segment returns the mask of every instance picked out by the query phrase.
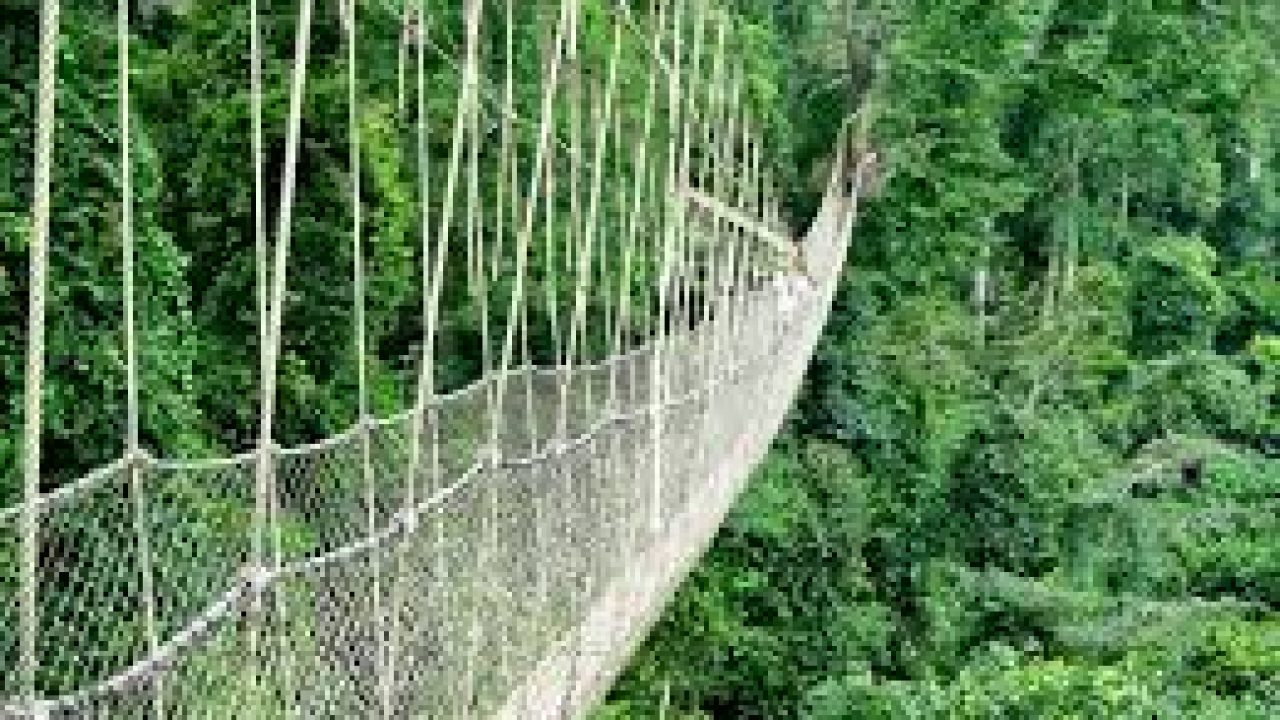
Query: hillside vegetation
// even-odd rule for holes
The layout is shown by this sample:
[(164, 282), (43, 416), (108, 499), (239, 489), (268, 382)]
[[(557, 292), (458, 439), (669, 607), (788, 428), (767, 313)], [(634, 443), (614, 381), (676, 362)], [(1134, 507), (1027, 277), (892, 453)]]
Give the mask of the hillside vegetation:
[[(1273, 2), (1106, 2), (770, 2), (741, 2), (774, 52), (780, 133), (798, 190), (819, 177), (830, 129), (865, 95), (879, 112), (874, 138), (887, 164), (881, 193), (864, 205), (841, 293), (800, 407), (704, 562), (683, 589), (598, 718), (802, 718), (809, 720), (933, 718), (1198, 718), (1263, 720), (1280, 716), (1280, 319), (1280, 71), (1280, 10)], [(801, 191), (794, 197), (797, 218), (812, 200)]]

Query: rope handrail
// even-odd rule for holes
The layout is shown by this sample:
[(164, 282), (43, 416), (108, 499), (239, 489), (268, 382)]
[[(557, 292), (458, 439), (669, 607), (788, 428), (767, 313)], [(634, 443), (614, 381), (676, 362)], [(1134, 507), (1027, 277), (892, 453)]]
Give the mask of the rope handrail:
[[(111, 479), (128, 466), (130, 459), (128, 455), (123, 455), (57, 488), (45, 491), (36, 498), (35, 505), (46, 510), (72, 500), (78, 494), (92, 489)], [(193, 459), (156, 457), (144, 450), (139, 450), (137, 457), (147, 465), (164, 470), (197, 470), (206, 468), (255, 462), (261, 451), (252, 449), (226, 456)], [(319, 451), (356, 438), (360, 432), (361, 422), (357, 422), (322, 439), (283, 448), (273, 444), (271, 452), (280, 456), (303, 455)], [(452, 391), (434, 396), (427, 404), (432, 408), (439, 409), (496, 381), (496, 375), (476, 379)], [(650, 344), (644, 344), (620, 355), (607, 357), (596, 363), (584, 365), (578, 369), (586, 374), (612, 366), (626, 363), (651, 351)], [(374, 416), (367, 421), (375, 427), (393, 425), (411, 418), (419, 412), (416, 408), (407, 407), (384, 416)], [(529, 364), (509, 368), (506, 373), (510, 378), (530, 373), (543, 374), (548, 377), (555, 377), (558, 373), (557, 366)], [(25, 500), (0, 509), (0, 523), (11, 521), (22, 513)]]

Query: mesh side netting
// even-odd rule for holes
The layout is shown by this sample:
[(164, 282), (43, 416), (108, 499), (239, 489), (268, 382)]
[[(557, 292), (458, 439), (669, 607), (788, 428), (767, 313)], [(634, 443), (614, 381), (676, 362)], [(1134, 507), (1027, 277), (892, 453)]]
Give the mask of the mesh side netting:
[[(275, 499), (265, 574), (247, 575), (253, 556), (256, 454), (208, 462), (144, 462), (136, 482), (127, 463), (114, 464), (44, 499), (40, 509), (40, 679), (48, 718), (172, 718), (557, 717), (577, 713), (604, 688), (685, 570), (705, 545), (787, 411), (826, 315), (845, 245), (846, 200), (831, 197), (805, 248), (815, 285), (800, 296), (784, 282), (764, 282), (731, 298), (707, 323), (599, 364), (568, 369), (523, 368), (478, 382), (433, 403), (420, 424), (414, 412), (367, 424), (319, 444), (274, 452)], [(0, 623), (13, 626), (18, 604), (16, 570), (0, 571)], [(0, 512), (0, 557), (16, 553), (18, 513)], [(158, 648), (144, 629), (144, 579), (150, 569)], [(0, 664), (14, 668), (17, 652), (12, 634), (0, 633)], [(0, 695), (15, 696), (15, 678), (0, 674)], [(14, 702), (0, 716), (30, 717), (32, 710)], [(421, 442), (422, 462), (410, 476), (413, 442)], [(501, 461), (491, 462), (495, 426)]]

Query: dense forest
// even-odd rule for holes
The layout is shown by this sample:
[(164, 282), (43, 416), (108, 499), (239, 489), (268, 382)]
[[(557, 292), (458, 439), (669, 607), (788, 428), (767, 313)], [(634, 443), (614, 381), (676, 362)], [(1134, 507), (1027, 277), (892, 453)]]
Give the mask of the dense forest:
[[(797, 237), (813, 215), (840, 126), (853, 112), (867, 113), (881, 169), (857, 225), (840, 294), (799, 404), (720, 536), (635, 657), (596, 718), (841, 720), (847, 718), (1273, 718), (1280, 714), (1280, 140), (1280, 5), (1260, 0), (723, 0), (735, 20), (732, 56), (744, 66), (747, 104), (761, 120)], [(160, 456), (213, 457), (253, 446), (257, 360), (245, 1), (140, 2), (134, 22), (135, 149), (144, 443)], [(123, 399), (114, 2), (64, 2), (45, 431), (47, 490), (121, 455)], [(281, 444), (325, 438), (356, 420), (349, 247), (332, 239), (348, 232), (348, 119), (338, 3), (318, 3), (294, 263), (280, 374)], [(415, 80), (404, 78), (400, 2), (362, 3), (361, 131), (371, 275), (368, 314), (373, 411), (386, 415), (410, 404), (421, 318), (414, 120)], [(17, 502), (37, 15), (35, 0), (0, 0), (0, 429), (0, 508)], [(431, 157), (445, 157), (458, 85), (459, 3), (436, 1), (424, 84)], [(456, 387), (479, 374), (478, 310), (460, 272), (448, 281), (439, 354), (441, 387)], [(264, 4), (268, 169), (280, 167), (295, 3)], [(515, 2), (516, 105), (534, 114), (552, 4)], [(614, 0), (585, 1), (584, 66), (604, 67)], [(190, 492), (192, 533), (247, 533), (208, 519), (227, 516), (224, 497)], [(638, 123), (649, 67), (637, 60), (623, 66), (620, 111)], [(501, 93), (503, 37), (491, 29), (487, 93)], [(58, 668), (41, 682), (53, 692), (72, 687), (93, 668)], [(495, 141), (480, 155), (487, 194), (502, 171)], [(13, 543), (0, 540), (0, 592), (13, 589)], [(534, 130), (516, 127), (513, 142), (528, 152)], [(641, 58), (645, 38), (628, 34), (628, 57)], [(12, 637), (0, 627), (0, 658), (12, 657)], [(638, 24), (649, 18), (648, 3), (633, 3)], [(575, 132), (564, 119), (556, 135), (567, 143)], [(486, 133), (504, 124), (489, 108)]]
[[(857, 226), (843, 288), (800, 406), (703, 564), (683, 588), (598, 717), (859, 719), (863, 718), (1275, 718), (1280, 712), (1280, 417), (1276, 405), (1280, 367), (1280, 5), (1264, 2), (923, 1), (745, 2), (741, 3), (777, 66), (778, 129), (798, 191), (812, 178), (834, 122), (865, 96), (879, 109), (874, 135), (886, 162), (885, 177)], [(810, 202), (801, 190), (793, 200), (797, 219)]]

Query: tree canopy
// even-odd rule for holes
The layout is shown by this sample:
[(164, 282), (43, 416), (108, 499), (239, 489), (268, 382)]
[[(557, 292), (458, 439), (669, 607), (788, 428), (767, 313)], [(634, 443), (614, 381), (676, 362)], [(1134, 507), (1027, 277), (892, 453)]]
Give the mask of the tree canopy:
[(1268, 3), (1112, 2), (744, 2), (738, 3), (777, 52), (761, 75), (776, 86), (778, 156), (790, 171), (794, 216), (804, 218), (833, 126), (864, 102), (877, 109), (874, 138), (886, 168), (880, 194), (865, 201), (836, 308), (792, 421), (715, 544), (635, 660), (599, 717), (750, 718), (1273, 717), (1280, 709), (1277, 614), (1280, 597), (1280, 472), (1275, 347), (1280, 330), (1280, 203), (1280, 13)]

